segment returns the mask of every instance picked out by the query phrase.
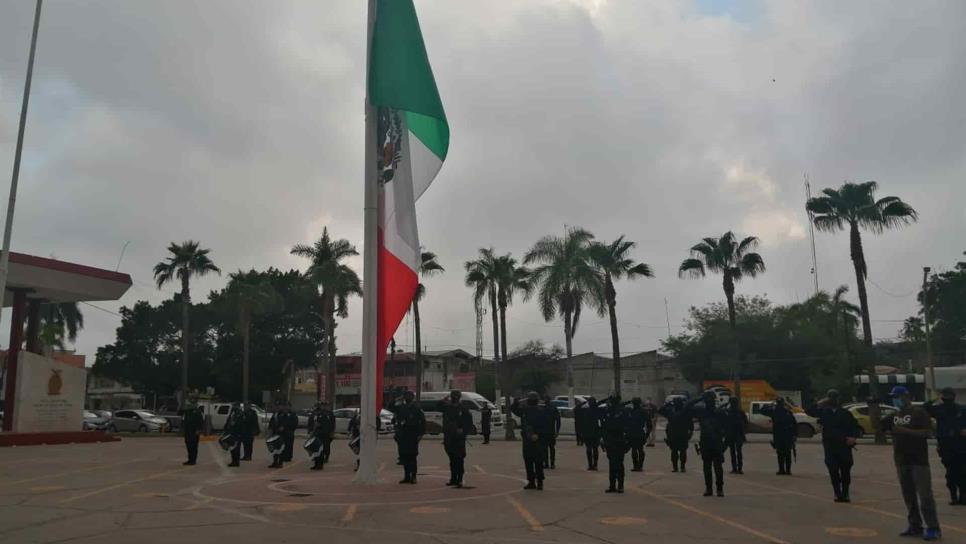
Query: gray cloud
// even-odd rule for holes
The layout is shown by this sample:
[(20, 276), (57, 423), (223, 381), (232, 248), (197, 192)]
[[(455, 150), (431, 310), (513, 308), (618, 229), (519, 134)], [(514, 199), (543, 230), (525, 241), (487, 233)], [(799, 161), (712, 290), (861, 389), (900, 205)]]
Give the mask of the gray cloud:
[[(806, 298), (812, 290), (801, 175), (808, 171), (816, 188), (875, 178), (885, 194), (901, 195), (922, 213), (920, 224), (867, 240), (874, 331), (878, 337), (893, 337), (901, 319), (915, 311), (914, 290), (924, 264), (948, 264), (961, 252), (964, 215), (966, 43), (960, 36), (966, 9), (961, 3), (848, 2), (736, 2), (732, 9), (701, 10), (703, 3), (600, 0), (459, 1), (417, 0), (425, 37), (454, 136), (448, 160), (437, 182), (418, 204), (422, 242), (440, 255), (448, 274), (431, 280), (424, 315), (428, 346), (474, 346), (474, 321), (468, 292), (462, 285), (462, 263), (484, 245), (521, 255), (537, 237), (579, 224), (608, 239), (623, 234), (639, 242), (637, 257), (655, 266), (658, 278), (618, 286), (623, 345), (629, 350), (652, 349), (665, 334), (664, 297), (669, 301), (673, 328), (679, 326), (688, 306), (722, 299), (719, 282), (678, 280), (675, 269), (696, 239), (731, 229), (761, 237), (768, 273), (738, 287), (742, 293), (765, 293), (780, 303)], [(361, 245), (362, 106), (365, 3), (291, 1), (61, 2), (45, 5), (13, 249), (113, 268), (125, 241), (132, 241), (121, 266), (138, 282), (122, 303), (170, 296), (151, 287), (150, 270), (170, 240), (201, 239), (225, 271), (251, 267), (304, 267), (287, 253), (290, 245), (317, 237), (323, 225)], [(29, 1), (0, 6), (0, 172), (10, 172), (32, 11)], [(846, 236), (817, 235), (822, 287), (853, 283)], [(543, 323), (534, 305), (518, 303), (510, 312), (510, 346), (532, 338), (561, 342), (560, 325)], [(87, 307), (88, 325), (77, 346), (89, 355), (112, 338), (115, 316)], [(609, 350), (608, 328), (590, 316), (574, 341), (577, 351)], [(340, 330), (342, 350), (358, 349), (360, 305)], [(200, 280), (196, 293), (220, 287), (222, 279)], [(397, 340), (411, 334), (405, 322)]]

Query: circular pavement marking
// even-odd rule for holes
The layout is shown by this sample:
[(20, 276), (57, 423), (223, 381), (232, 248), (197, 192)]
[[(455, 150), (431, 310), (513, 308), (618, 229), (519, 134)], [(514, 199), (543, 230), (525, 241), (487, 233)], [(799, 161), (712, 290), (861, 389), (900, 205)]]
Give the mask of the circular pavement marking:
[(410, 512), (416, 514), (438, 514), (450, 512), (451, 509), (446, 507), (422, 506), (418, 506), (410, 509)]
[(273, 504), (266, 507), (266, 511), (267, 510), (274, 512), (293, 512), (305, 510), (307, 506), (303, 504), (293, 503), (282, 503), (280, 504)]
[(867, 528), (841, 527), (828, 527), (824, 529), (829, 535), (857, 538), (869, 538), (878, 536), (878, 532), (873, 529)]
[(606, 525), (629, 526), (642, 525), (647, 523), (647, 519), (635, 517), (615, 516), (617, 517), (605, 517), (600, 519), (599, 522)]

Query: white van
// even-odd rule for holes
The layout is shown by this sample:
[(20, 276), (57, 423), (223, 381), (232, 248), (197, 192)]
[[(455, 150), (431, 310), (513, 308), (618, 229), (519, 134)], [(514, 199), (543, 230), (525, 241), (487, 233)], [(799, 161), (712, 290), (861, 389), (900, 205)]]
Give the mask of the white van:
[[(471, 412), (474, 424), (478, 432), (482, 430), (481, 415), (482, 407), (489, 406), (492, 412), (491, 423), (491, 429), (494, 435), (497, 428), (503, 429), (503, 416), (499, 408), (483, 396), (475, 392), (463, 391), (461, 395), (461, 404)], [(449, 396), (450, 392), (422, 392), (419, 403), (425, 415), (427, 424), (427, 434), (438, 434), (442, 432), (442, 413), (437, 410), (438, 402)]]

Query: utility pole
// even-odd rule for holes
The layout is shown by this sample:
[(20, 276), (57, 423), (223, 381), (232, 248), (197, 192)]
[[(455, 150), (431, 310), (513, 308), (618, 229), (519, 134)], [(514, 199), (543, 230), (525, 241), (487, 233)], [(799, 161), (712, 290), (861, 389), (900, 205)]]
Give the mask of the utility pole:
[(668, 339), (670, 340), (671, 336), (672, 336), (670, 323), (669, 316), (668, 301), (666, 296), (664, 300), (665, 304), (666, 319), (667, 327)]
[(928, 278), (931, 268), (927, 266), (923, 268), (923, 286), (922, 288), (925, 335), (926, 351), (927, 364), (929, 372), (930, 400), (936, 398), (935, 392), (936, 390), (935, 377), (930, 328), (930, 315), (929, 300), (927, 290), (928, 282)]

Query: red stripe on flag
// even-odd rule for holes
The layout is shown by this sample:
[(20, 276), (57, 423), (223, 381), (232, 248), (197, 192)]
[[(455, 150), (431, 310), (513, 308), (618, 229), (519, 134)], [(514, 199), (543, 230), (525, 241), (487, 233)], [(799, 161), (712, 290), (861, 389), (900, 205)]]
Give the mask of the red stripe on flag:
[(383, 407), (383, 395), (384, 369), (387, 348), (391, 339), (409, 308), (418, 286), (418, 278), (417, 273), (385, 248), (382, 229), (380, 229), (378, 235), (378, 309), (376, 395), (377, 414)]

